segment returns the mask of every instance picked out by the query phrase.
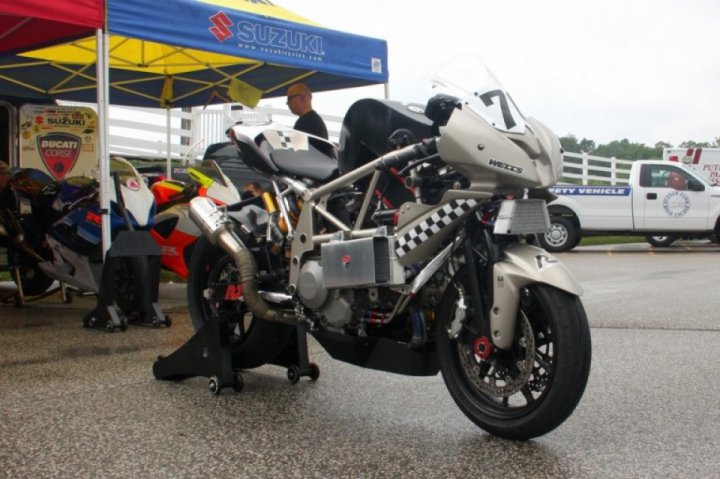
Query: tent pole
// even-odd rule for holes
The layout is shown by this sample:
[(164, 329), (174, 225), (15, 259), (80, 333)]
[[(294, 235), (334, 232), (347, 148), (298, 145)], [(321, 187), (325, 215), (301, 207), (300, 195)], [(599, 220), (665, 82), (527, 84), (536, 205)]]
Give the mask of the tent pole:
[(172, 179), (171, 172), (171, 128), (171, 110), (168, 106), (166, 109), (167, 118), (166, 121), (166, 152), (167, 150), (166, 159), (166, 175), (168, 179)]
[(384, 92), (385, 98), (383, 98), (387, 100), (390, 99), (390, 88), (389, 83), (385, 83), (384, 86)]
[(109, 39), (102, 29), (96, 29), (96, 63), (98, 118), (98, 145), (99, 167), (98, 173), (100, 188), (100, 201), (102, 228), (102, 238), (103, 258), (110, 247), (111, 239), (110, 210), (110, 167), (108, 141), (109, 131), (108, 124), (109, 120), (108, 115), (109, 87), (108, 48)]

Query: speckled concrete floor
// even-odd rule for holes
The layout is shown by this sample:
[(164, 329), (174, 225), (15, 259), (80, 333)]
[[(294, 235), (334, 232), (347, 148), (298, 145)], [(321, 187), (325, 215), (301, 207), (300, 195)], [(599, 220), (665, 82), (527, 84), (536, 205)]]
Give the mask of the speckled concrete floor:
[[(571, 478), (720, 478), (720, 384), (716, 362), (720, 333), (716, 314), (713, 327), (689, 328), (638, 327), (636, 312), (624, 324), (605, 324), (598, 316), (610, 307), (593, 292), (606, 267), (609, 275), (629, 259), (603, 255), (600, 269), (596, 257), (577, 255), (560, 258), (578, 269), (590, 300), (586, 306), (593, 328), (593, 363), (589, 384), (579, 407), (565, 424), (542, 438), (522, 443), (496, 439), (479, 430), (461, 414), (446, 391), (440, 376), (420, 379), (365, 370), (332, 360), (313, 342), (310, 356), (321, 367), (321, 380), (290, 385), (280, 367), (266, 366), (244, 373), (245, 389), (239, 394), (226, 389), (218, 398), (208, 394), (203, 377), (179, 382), (155, 381), (151, 369), (156, 356), (174, 351), (192, 334), (180, 287), (164, 287), (160, 303), (174, 320), (171, 329), (132, 326), (125, 332), (109, 333), (81, 328), (81, 318), (90, 308), (86, 298), (65, 306), (53, 298), (21, 308), (0, 305), (0, 477), (125, 478), (225, 477), (230, 478), (482, 478), (486, 477)], [(702, 268), (718, 267), (713, 255), (684, 260), (690, 276)], [(640, 257), (643, 275), (657, 266), (657, 260)], [(706, 287), (716, 290), (717, 274)], [(633, 311), (632, 302), (615, 311)], [(707, 307), (717, 312), (717, 302)]]

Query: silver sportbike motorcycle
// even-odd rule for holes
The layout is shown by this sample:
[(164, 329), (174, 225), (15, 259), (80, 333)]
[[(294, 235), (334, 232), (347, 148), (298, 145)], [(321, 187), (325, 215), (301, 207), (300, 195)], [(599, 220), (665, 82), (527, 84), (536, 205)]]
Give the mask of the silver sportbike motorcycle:
[[(295, 383), (303, 375), (317, 380), (319, 369), (307, 359), (306, 333), (312, 335), (332, 357), (364, 367), (410, 375), (434, 375), (440, 372), (451, 395), (464, 414), (485, 431), (504, 438), (527, 439), (547, 433), (569, 417), (583, 394), (590, 370), (591, 342), (579, 284), (557, 258), (527, 241), (549, 228), (546, 188), (559, 180), (563, 156), (558, 138), (540, 122), (523, 116), (505, 91), (484, 66), (455, 62), (433, 78), (437, 91), (424, 108), (370, 98), (354, 103), (344, 118), (339, 147), (294, 130), (268, 130), (251, 140), (236, 126), (228, 132), (246, 164), (272, 181), (272, 190), (261, 197), (222, 210), (204, 197), (191, 201), (191, 216), (205, 234), (191, 256), (188, 292), (192, 320), (197, 330), (220, 317), (220, 331), (230, 347), (234, 371), (272, 363), (288, 366), (288, 378)], [(211, 388), (240, 384), (237, 373), (233, 384), (211, 384)]]

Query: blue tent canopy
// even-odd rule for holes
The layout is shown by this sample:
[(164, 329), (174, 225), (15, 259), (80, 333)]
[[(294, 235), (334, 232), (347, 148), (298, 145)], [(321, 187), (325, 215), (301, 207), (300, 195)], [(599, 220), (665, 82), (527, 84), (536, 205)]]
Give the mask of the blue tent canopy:
[[(228, 102), (240, 97), (271, 97), (284, 95), (288, 85), (297, 81), (306, 82), (314, 92), (388, 82), (386, 41), (326, 29), (268, 2), (250, 2), (238, 0), (167, 0), (161, 3), (148, 0), (107, 0), (107, 30), (110, 34), (109, 56), (110, 70), (110, 104), (158, 107), (194, 106)], [(95, 37), (52, 47), (0, 58), (0, 94), (35, 99), (61, 99), (75, 101), (96, 101)]]

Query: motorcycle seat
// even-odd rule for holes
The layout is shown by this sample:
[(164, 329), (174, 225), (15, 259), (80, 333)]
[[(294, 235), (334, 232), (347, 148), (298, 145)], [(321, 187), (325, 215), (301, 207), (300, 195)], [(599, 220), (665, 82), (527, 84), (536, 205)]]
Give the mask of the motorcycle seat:
[(292, 176), (309, 178), (318, 181), (326, 181), (337, 175), (338, 171), (336, 149), (332, 143), (324, 139), (295, 130), (266, 130), (256, 138), (261, 150), (266, 151), (271, 160), (280, 172)]
[(307, 178), (317, 181), (326, 181), (337, 175), (338, 171), (335, 147), (331, 142), (296, 130), (266, 130), (257, 136), (255, 141), (238, 132), (233, 132), (233, 139), (241, 153), (241, 157), (248, 167), (259, 173), (266, 176), (281, 174), (297, 177)]

